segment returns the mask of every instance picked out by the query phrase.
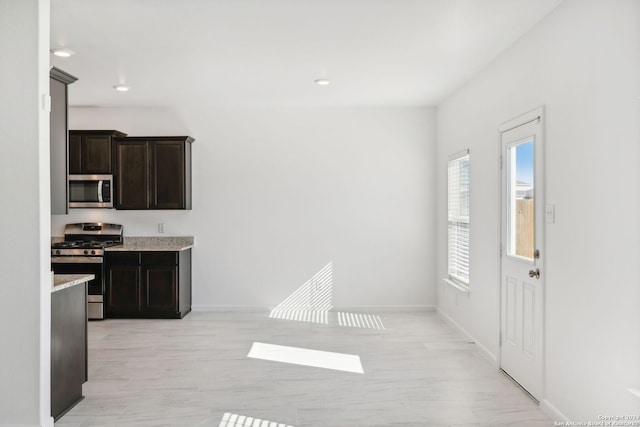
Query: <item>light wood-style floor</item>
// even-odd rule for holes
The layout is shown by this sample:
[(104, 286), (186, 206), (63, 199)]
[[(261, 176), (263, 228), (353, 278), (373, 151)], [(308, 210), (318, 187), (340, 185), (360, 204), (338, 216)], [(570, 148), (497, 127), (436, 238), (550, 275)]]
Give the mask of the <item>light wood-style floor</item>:
[[(108, 426), (113, 427), (201, 427), (278, 426), (262, 422), (269, 421), (296, 427), (311, 426), (552, 426), (552, 422), (522, 390), (487, 362), (474, 343), (469, 343), (434, 312), (380, 313), (377, 321), (357, 323), (357, 319), (331, 312), (324, 323), (269, 318), (269, 313), (206, 313), (196, 312), (180, 320), (110, 320), (89, 323), (89, 380), (84, 386), (85, 399), (58, 421), (56, 427)], [(246, 358), (253, 342), (264, 343), (359, 355), (365, 374), (353, 373)], [(354, 319), (354, 327), (343, 321), (346, 317)]]

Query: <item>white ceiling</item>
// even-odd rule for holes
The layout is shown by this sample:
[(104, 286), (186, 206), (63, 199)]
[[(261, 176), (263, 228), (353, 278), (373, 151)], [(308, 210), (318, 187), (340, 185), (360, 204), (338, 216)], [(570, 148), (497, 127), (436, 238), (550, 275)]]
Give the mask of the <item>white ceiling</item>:
[[(70, 88), (70, 104), (77, 106), (411, 106), (436, 105), (526, 32), (563, 0), (108, 0), (51, 0), (51, 48), (67, 48), (77, 52), (72, 58), (62, 59), (52, 56), (52, 64), (78, 77), (79, 81)], [(118, 93), (112, 87), (119, 83), (131, 85), (130, 93)], [(329, 77), (333, 83), (325, 87), (313, 84), (317, 77)]]

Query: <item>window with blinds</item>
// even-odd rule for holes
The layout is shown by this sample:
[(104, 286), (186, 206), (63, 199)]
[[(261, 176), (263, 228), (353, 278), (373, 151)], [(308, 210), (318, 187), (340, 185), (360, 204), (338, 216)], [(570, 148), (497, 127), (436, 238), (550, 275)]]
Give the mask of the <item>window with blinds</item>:
[(448, 163), (448, 273), (449, 279), (465, 286), (469, 287), (470, 235), (469, 230), (470, 218), (469, 212), (470, 198), (470, 165), (469, 150), (450, 156)]

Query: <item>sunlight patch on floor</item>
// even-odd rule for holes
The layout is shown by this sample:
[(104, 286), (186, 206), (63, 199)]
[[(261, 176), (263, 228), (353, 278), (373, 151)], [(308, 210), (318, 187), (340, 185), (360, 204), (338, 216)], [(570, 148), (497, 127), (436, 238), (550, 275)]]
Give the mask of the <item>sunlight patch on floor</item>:
[(379, 315), (361, 313), (339, 312), (311, 310), (299, 310), (281, 311), (273, 310), (269, 317), (275, 319), (314, 323), (326, 325), (336, 325), (345, 327), (384, 330), (386, 329)]
[(218, 427), (293, 427), (291, 425), (264, 420), (257, 418), (241, 415), (230, 413), (224, 413), (221, 421)]
[(364, 373), (359, 356), (355, 355), (316, 350), (254, 342), (247, 356), (247, 357), (252, 358), (294, 364), (363, 374)]
[(273, 310), (270, 315), (270, 319), (271, 318), (286, 320), (324, 324), (328, 324), (328, 311), (306, 310), (295, 310), (283, 311)]
[(369, 314), (341, 312), (331, 312), (333, 305), (332, 297), (333, 293), (333, 262), (329, 262), (271, 311), (269, 318), (321, 324), (336, 324), (346, 327), (385, 330), (380, 316)]
[(279, 319), (318, 323), (327, 323), (327, 313), (332, 307), (333, 277), (333, 263), (329, 262), (326, 266), (321, 269), (277, 306), (271, 312), (269, 317)]
[(381, 316), (376, 315), (359, 313), (337, 312), (338, 320), (338, 324), (342, 326), (359, 328), (376, 329), (384, 330), (385, 328), (380, 317)]

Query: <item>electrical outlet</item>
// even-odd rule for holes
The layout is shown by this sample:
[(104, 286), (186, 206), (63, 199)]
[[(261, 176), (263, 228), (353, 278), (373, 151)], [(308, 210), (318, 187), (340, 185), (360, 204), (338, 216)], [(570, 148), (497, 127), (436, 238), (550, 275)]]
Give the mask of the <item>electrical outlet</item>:
[(158, 233), (165, 233), (165, 224), (163, 223), (158, 223)]

